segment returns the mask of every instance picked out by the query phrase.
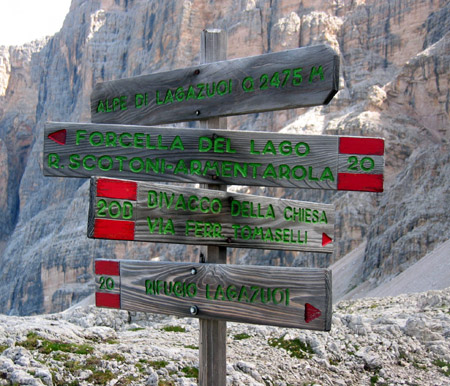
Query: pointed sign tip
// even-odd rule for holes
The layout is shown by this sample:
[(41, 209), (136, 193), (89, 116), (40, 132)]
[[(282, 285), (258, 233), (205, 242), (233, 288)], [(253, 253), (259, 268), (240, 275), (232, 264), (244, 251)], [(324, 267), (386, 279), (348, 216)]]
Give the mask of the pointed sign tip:
[(325, 246), (331, 243), (332, 243), (333, 240), (325, 233), (322, 233), (322, 246)]
[(48, 138), (61, 145), (65, 145), (66, 143), (66, 133), (67, 133), (66, 129), (61, 129), (63, 130), (59, 130), (48, 135)]
[(306, 302), (305, 307), (305, 322), (308, 323), (317, 318), (321, 316), (321, 311), (310, 304)]

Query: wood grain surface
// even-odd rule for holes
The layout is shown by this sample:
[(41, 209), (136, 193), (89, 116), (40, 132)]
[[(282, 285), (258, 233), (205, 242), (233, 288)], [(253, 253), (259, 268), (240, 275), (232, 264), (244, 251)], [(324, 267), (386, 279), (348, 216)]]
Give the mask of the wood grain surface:
[[(115, 192), (98, 195), (98, 184), (110, 183), (117, 180), (97, 177), (91, 180), (88, 237), (140, 241), (235, 247), (332, 253), (334, 246), (334, 235), (335, 213), (332, 205), (275, 198), (179, 186), (173, 186), (144, 182), (134, 182), (137, 186), (137, 195), (136, 200), (117, 199)], [(121, 233), (116, 231), (121, 225), (130, 223), (131, 230), (124, 239)], [(111, 227), (103, 232), (104, 222)]]
[(187, 121), (208, 118), (327, 104), (338, 91), (339, 67), (339, 58), (336, 52), (327, 45), (315, 45), (286, 51), (230, 60), (216, 61), (186, 68), (100, 83), (96, 84), (91, 96), (91, 108), (92, 122), (102, 123), (153, 124)]
[[(214, 264), (156, 262), (128, 260), (120, 260), (120, 283), (121, 308), (125, 310), (168, 314), (177, 316), (260, 324), (316, 330), (330, 331), (331, 326), (331, 271), (324, 269), (317, 269)], [(193, 315), (191, 307), (197, 307), (197, 313)], [(319, 310), (309, 314), (311, 308)]]
[[(215, 129), (195, 129), (71, 123), (48, 123), (45, 127), (43, 161), (44, 174), (48, 176), (83, 177), (104, 176), (128, 179), (161, 182), (190, 182), (210, 184), (228, 184), (325, 189), (338, 189), (340, 173), (344, 170), (354, 174), (354, 179), (358, 179), (360, 175), (382, 174), (384, 167), (384, 155), (339, 154), (340, 138), (361, 139), (361, 144), (374, 138), (286, 134), (249, 131), (230, 131)], [(64, 132), (64, 143), (55, 139), (55, 135)], [(360, 164), (365, 156), (373, 159), (374, 166), (366, 159)], [(351, 163), (352, 157), (356, 157), (356, 166)], [(349, 170), (356, 167), (357, 171)]]

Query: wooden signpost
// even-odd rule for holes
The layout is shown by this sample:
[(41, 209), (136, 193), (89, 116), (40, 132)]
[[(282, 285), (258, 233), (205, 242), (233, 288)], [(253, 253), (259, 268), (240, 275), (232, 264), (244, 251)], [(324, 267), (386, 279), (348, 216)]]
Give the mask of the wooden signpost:
[[(158, 312), (199, 318), (199, 385), (226, 385), (226, 321), (232, 321), (329, 331), (331, 327), (331, 271), (321, 269), (226, 265), (226, 246), (306, 251), (332, 252), (334, 236), (334, 211), (332, 206), (225, 192), (225, 184), (383, 192), (384, 140), (379, 138), (298, 135), (250, 131), (226, 131), (225, 116), (327, 104), (338, 91), (339, 59), (334, 50), (322, 45), (226, 61), (226, 35), (218, 30), (205, 30), (202, 34), (201, 64), (197, 66), (97, 84), (91, 96), (92, 124), (68, 123), (50, 123), (45, 126), (43, 165), (44, 175), (59, 177), (102, 177), (92, 179), (88, 235), (95, 238), (202, 244), (201, 263), (185, 263), (96, 260), (96, 306), (138, 311)], [(201, 119), (201, 129), (164, 128), (147, 126)], [(206, 190), (154, 184), (147, 181), (201, 183)], [(148, 182), (124, 181), (118, 178)]]
[(380, 138), (306, 135), (245, 131), (230, 131), (214, 129), (193, 129), (138, 126), (62, 123), (48, 123), (45, 128), (43, 165), (45, 175), (73, 177), (107, 176), (127, 179), (166, 182), (194, 182), (198, 183), (248, 185), (381, 192), (383, 188), (384, 154), (384, 140)]
[(332, 253), (334, 234), (334, 207), (330, 205), (210, 190), (104, 178), (91, 178), (91, 184), (88, 229), (88, 237), (110, 239), (220, 246)]
[(338, 91), (339, 69), (339, 57), (333, 49), (323, 44), (275, 53), (224, 61), (217, 61), (217, 57), (207, 61), (215, 61), (192, 67), (96, 84), (91, 97), (92, 122), (103, 123), (153, 124), (197, 120), (206, 118), (320, 105), (328, 103)]
[(96, 305), (103, 307), (116, 308), (132, 311), (155, 312), (186, 317), (262, 324), (325, 331), (329, 331), (331, 327), (331, 271), (324, 269), (315, 269), (212, 264), (160, 262), (121, 260), (95, 260), (96, 286)]

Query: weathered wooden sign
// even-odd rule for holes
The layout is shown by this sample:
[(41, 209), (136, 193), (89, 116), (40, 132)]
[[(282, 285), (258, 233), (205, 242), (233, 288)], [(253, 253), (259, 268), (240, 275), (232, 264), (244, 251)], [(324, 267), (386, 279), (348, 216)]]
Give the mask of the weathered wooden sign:
[(176, 70), (105, 82), (96, 84), (91, 97), (92, 122), (103, 123), (154, 124), (195, 120), (206, 118), (319, 105), (328, 103), (338, 91), (339, 67), (339, 59), (337, 53), (327, 45), (316, 45), (275, 53), (205, 64)]
[(62, 123), (50, 123), (45, 126), (43, 165), (45, 176), (83, 177), (102, 176), (161, 182), (186, 182), (326, 189), (383, 192), (384, 150), (384, 140), (379, 138), (287, 134), (264, 132), (171, 128), (140, 126)]
[(161, 313), (185, 317), (194, 317), (307, 329), (329, 331), (331, 327), (332, 304), (331, 285), (331, 270), (317, 269), (212, 264), (159, 262), (128, 260), (95, 260), (96, 286), (96, 306), (136, 311)]
[(212, 190), (121, 180), (105, 178), (93, 178), (91, 182), (90, 205), (88, 227), (88, 237), (96, 238), (203, 245), (319, 252), (333, 253), (335, 213), (332, 205), (266, 197)]

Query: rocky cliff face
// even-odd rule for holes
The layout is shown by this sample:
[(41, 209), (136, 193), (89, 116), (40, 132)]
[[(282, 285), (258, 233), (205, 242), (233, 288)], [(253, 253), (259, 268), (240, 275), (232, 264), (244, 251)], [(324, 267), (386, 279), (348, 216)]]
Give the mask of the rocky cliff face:
[(399, 272), (450, 236), (450, 216), (445, 204), (450, 198), (448, 187), (449, 122), (450, 4), (444, 0), (336, 1), (251, 0), (211, 2), (206, 0), (177, 1), (111, 0), (74, 0), (61, 32), (48, 40), (20, 47), (1, 47), (0, 53), (0, 312), (15, 314), (39, 313), (64, 309), (92, 291), (92, 263), (94, 258), (120, 258), (147, 259), (155, 256), (173, 260), (198, 260), (199, 247), (193, 246), (96, 241), (86, 239), (88, 183), (83, 180), (44, 178), (41, 171), (43, 124), (47, 121), (89, 122), (89, 94), (96, 82), (188, 66), (199, 62), (200, 32), (206, 27), (224, 28), (228, 34), (228, 57), (232, 58), (320, 43), (328, 43), (341, 54), (341, 90), (328, 106), (227, 118), (230, 128), (295, 132), (300, 133), (384, 136), (386, 140), (386, 191), (381, 194), (359, 193), (338, 193), (257, 188), (238, 190), (273, 196), (334, 203), (337, 209), (336, 252), (332, 255), (283, 253), (276, 251), (234, 250), (229, 252), (229, 261), (261, 264), (328, 265), (366, 240), (364, 278), (375, 282)]

